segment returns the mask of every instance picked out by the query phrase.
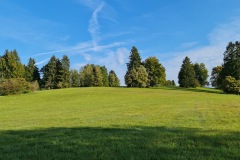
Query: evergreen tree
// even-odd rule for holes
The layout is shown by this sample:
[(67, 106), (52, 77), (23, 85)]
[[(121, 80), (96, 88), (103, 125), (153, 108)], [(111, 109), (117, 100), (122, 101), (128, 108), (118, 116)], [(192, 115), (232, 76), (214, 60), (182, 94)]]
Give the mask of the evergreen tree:
[(94, 78), (94, 82), (93, 86), (103, 86), (103, 81), (102, 72), (100, 66), (96, 65), (97, 66), (93, 66), (93, 72)]
[(219, 66), (215, 67), (212, 69), (210, 81), (211, 81), (211, 85), (214, 87), (219, 88), (220, 84), (218, 83), (219, 81), (219, 77), (220, 79), (219, 75), (222, 70), (222, 66)]
[(63, 88), (69, 88), (70, 86), (70, 61), (67, 55), (64, 55), (61, 61), (63, 70)]
[(63, 77), (64, 71), (63, 66), (60, 60), (58, 59), (56, 59), (56, 66), (54, 84), (54, 89), (64, 88), (63, 87), (63, 83), (64, 79)]
[(181, 88), (182, 87), (187, 87), (185, 88), (192, 87), (196, 87), (196, 80), (195, 76), (196, 77), (195, 73), (194, 68), (189, 58), (187, 57), (185, 57), (184, 61), (183, 59), (183, 63), (182, 65), (179, 73), (178, 76), (179, 81), (178, 82)]
[(176, 84), (174, 80), (171, 81), (172, 83), (171, 82), (172, 86), (176, 86)]
[(141, 64), (141, 60), (140, 53), (139, 53), (137, 48), (134, 46), (133, 46), (131, 51), (130, 54), (129, 59), (129, 63), (127, 63), (127, 68), (129, 72), (130, 70), (138, 68)]
[(196, 79), (202, 87), (208, 84), (207, 78), (209, 77), (208, 72), (208, 71), (205, 66), (205, 64), (201, 63), (200, 64), (196, 63), (194, 65), (194, 70), (196, 75)]
[(108, 87), (109, 86), (109, 82), (107, 68), (104, 66), (101, 67), (102, 78), (102, 82), (104, 87)]
[(43, 74), (42, 83), (42, 87), (46, 88), (47, 89), (51, 89), (55, 88), (56, 84), (55, 82), (56, 78), (56, 70), (57, 58), (54, 56), (53, 55), (50, 59), (50, 60), (46, 65), (42, 67), (41, 71)]
[(71, 87), (80, 87), (80, 76), (77, 70), (71, 70), (70, 75), (71, 79), (70, 77), (71, 81), (70, 79), (71, 85)]
[(6, 63), (5, 59), (0, 57), (0, 80), (3, 79), (7, 78), (6, 77), (7, 66)]
[(24, 65), (21, 63), (20, 59), (16, 50), (12, 51), (9, 52), (7, 49), (2, 57), (3, 59), (1, 61), (1, 69), (0, 69), (3, 73), (0, 75), (3, 76), (3, 74), (5, 79), (14, 78), (23, 78), (25, 73)]
[(108, 77), (109, 81), (109, 86), (112, 87), (119, 87), (120, 85), (120, 81), (117, 76), (113, 70), (112, 69), (109, 73)]
[(127, 69), (128, 69), (126, 73), (124, 79), (125, 77), (125, 82), (128, 87), (142, 87), (147, 85), (147, 83), (148, 79), (145, 79), (146, 74), (148, 78), (148, 76), (145, 67), (141, 65), (141, 58), (136, 47), (132, 47), (132, 49), (129, 58), (129, 63), (127, 63)]
[(37, 68), (35, 60), (32, 58), (30, 58), (28, 63), (26, 67), (25, 65), (25, 78), (28, 82), (32, 82), (36, 81), (39, 82), (40, 80), (40, 76), (39, 69)]
[(160, 64), (158, 59), (155, 57), (151, 57), (147, 58), (144, 62), (144, 67), (145, 67), (148, 74), (149, 86), (157, 86), (164, 85), (166, 81), (166, 77), (165, 68)]
[(221, 72), (220, 72), (218, 81), (219, 87), (221, 87), (223, 80), (227, 77), (225, 76), (230, 76), (234, 78), (236, 79), (234, 80), (240, 80), (240, 42), (236, 41), (235, 43), (230, 42), (226, 48), (226, 51), (224, 53), (224, 62), (222, 67), (223, 67)]

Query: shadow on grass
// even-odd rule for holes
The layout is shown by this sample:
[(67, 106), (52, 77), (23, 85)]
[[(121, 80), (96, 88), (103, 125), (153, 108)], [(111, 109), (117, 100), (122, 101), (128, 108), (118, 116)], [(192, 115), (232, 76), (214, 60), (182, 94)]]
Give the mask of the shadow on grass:
[(224, 93), (223, 91), (211, 88), (189, 88), (175, 87), (163, 87), (160, 89), (169, 90), (176, 90), (183, 91), (198, 92), (209, 93), (220, 94), (224, 94)]
[(155, 127), (138, 127), (126, 129), (122, 128), (54, 128), (38, 130), (6, 131), (0, 131), (0, 160), (9, 159), (64, 159), (62, 160), (71, 159), (138, 159), (207, 159), (240, 159), (240, 132), (226, 133), (222, 133), (207, 131), (202, 131), (198, 129), (175, 128)]

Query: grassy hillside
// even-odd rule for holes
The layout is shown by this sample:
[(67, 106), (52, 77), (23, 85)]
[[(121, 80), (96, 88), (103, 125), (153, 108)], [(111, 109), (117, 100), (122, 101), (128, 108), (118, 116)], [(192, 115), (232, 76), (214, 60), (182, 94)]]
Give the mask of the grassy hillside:
[(240, 97), (235, 95), (226, 95), (217, 90), (200, 88), (196, 89), (167, 88), (153, 89), (114, 88), (78, 88), (74, 89), (52, 90), (17, 96), (0, 97), (0, 159), (158, 159), (162, 158), (167, 159), (240, 159)]

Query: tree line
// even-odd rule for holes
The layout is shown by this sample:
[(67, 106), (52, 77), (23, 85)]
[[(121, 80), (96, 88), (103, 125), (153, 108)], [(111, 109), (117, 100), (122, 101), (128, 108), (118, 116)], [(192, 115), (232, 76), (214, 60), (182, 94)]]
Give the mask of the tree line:
[[(112, 69), (109, 73), (106, 67), (93, 64), (88, 64), (80, 68), (80, 71), (70, 69), (70, 61), (67, 55), (63, 55), (62, 59), (56, 58), (53, 54), (48, 63), (39, 70), (34, 59), (30, 58), (27, 65), (22, 64), (16, 50), (10, 51), (6, 50), (4, 54), (0, 58), (0, 95), (15, 93), (25, 93), (39, 89), (56, 89), (74, 87), (92, 87), (96, 86), (111, 87), (116, 87), (120, 86), (120, 81), (115, 72)], [(189, 57), (185, 57), (178, 74), (178, 82), (180, 87), (202, 87), (210, 84), (214, 87), (222, 90), (227, 93), (231, 93), (240, 94), (240, 44), (237, 40), (235, 43), (229, 42), (224, 53), (223, 64), (213, 68), (211, 74), (210, 82), (207, 80), (209, 76), (204, 63), (192, 63)], [(127, 70), (124, 79), (127, 87), (146, 87), (169, 86), (176, 86), (175, 81), (173, 80), (166, 80), (166, 70), (156, 57), (149, 57), (143, 61), (142, 60), (137, 48), (132, 47), (127, 65)]]
[(30, 58), (27, 65), (22, 64), (16, 50), (10, 51), (6, 50), (4, 54), (0, 58), (0, 95), (16, 94), (27, 93), (35, 90), (42, 89), (56, 89), (74, 87), (90, 87), (97, 86), (112, 87), (116, 87), (120, 86), (120, 81), (115, 72), (112, 69), (109, 73), (106, 67), (92, 64), (88, 64), (82, 67), (79, 71), (70, 69), (70, 60), (66, 54), (60, 59), (55, 57), (54, 55), (50, 58), (49, 62), (40, 69), (37, 67), (36, 62), (33, 58)]

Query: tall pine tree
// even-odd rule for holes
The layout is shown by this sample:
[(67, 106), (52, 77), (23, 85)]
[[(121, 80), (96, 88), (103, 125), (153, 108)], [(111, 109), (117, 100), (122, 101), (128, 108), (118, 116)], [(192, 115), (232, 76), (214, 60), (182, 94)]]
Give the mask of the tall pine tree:
[(196, 87), (196, 80), (195, 76), (196, 77), (193, 65), (188, 57), (185, 57), (184, 61), (183, 59), (183, 63), (182, 65), (179, 73), (178, 76), (179, 81), (178, 82), (181, 88), (182, 87), (187, 87), (185, 88), (192, 87)]
[(41, 83), (41, 87), (48, 89), (52, 89), (55, 88), (56, 84), (55, 82), (56, 78), (56, 70), (57, 58), (53, 55), (50, 59), (50, 60), (46, 65), (42, 67), (41, 71), (43, 74), (42, 82)]
[(69, 88), (70, 86), (70, 61), (67, 55), (64, 55), (61, 61), (62, 65), (63, 73), (63, 78), (62, 87), (65, 88)]
[(132, 49), (129, 58), (129, 62), (127, 64), (127, 71), (124, 78), (125, 78), (125, 82), (128, 87), (140, 87), (147, 86), (144, 84), (147, 84), (148, 80), (143, 77), (149, 76), (148, 75), (144, 66), (142, 66), (141, 62), (141, 58), (139, 53), (136, 47), (132, 47)]
[(40, 80), (40, 76), (39, 69), (37, 68), (35, 60), (32, 58), (30, 58), (27, 65), (25, 67), (25, 78), (28, 82), (32, 82), (36, 81), (39, 82)]
[(235, 80), (240, 80), (240, 42), (236, 41), (235, 43), (229, 42), (228, 46), (226, 47), (226, 51), (224, 53), (224, 64), (223, 62), (221, 73), (220, 71), (218, 82), (220, 88), (222, 84), (224, 79), (228, 76), (235, 78)]
[(15, 50), (9, 52), (7, 49), (4, 54), (1, 58), (0, 66), (2, 68), (0, 69), (2, 73), (1, 74), (2, 77), (6, 79), (13, 78), (23, 78), (25, 73), (25, 69), (23, 64), (21, 63), (20, 58), (18, 55), (17, 51)]

